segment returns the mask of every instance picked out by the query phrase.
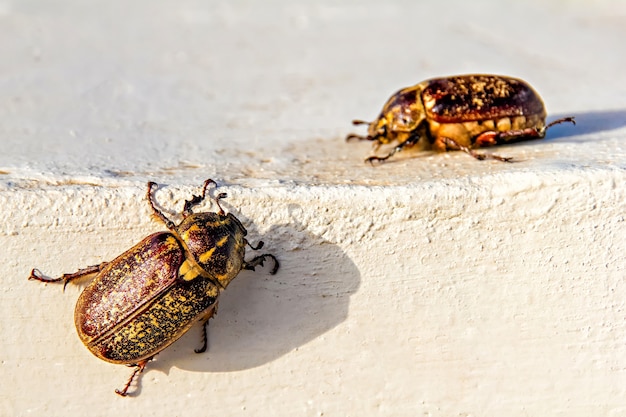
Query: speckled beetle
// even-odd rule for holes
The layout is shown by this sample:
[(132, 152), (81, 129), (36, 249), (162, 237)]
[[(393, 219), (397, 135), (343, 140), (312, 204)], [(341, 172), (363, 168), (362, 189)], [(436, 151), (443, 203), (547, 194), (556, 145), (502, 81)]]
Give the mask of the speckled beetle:
[(216, 313), (219, 294), (242, 269), (253, 270), (268, 258), (275, 262), (270, 274), (275, 274), (280, 265), (272, 254), (263, 254), (248, 261), (244, 260), (246, 244), (256, 251), (264, 245), (262, 241), (254, 248), (245, 238), (247, 231), (240, 221), (231, 213), (225, 214), (219, 201), (227, 196), (223, 192), (212, 198), (218, 208), (217, 212), (192, 213), (192, 208), (204, 201), (209, 185), (218, 185), (211, 179), (205, 181), (201, 195), (195, 195), (185, 202), (182, 214), (183, 220), (177, 225), (156, 208), (152, 192), (157, 184), (149, 182), (146, 198), (155, 216), (165, 224), (169, 231), (153, 233), (112, 261), (89, 267), (54, 279), (43, 276), (39, 270), (33, 269), (29, 278), (45, 282), (59, 282), (65, 285), (79, 278), (95, 274), (95, 278), (81, 293), (75, 308), (75, 324), (81, 340), (94, 355), (109, 362), (134, 366), (134, 371), (125, 386), (115, 392), (125, 397), (133, 380), (139, 375), (154, 356), (178, 339), (197, 321), (203, 322), (203, 345), (195, 352), (200, 353), (206, 351), (208, 320)]
[(386, 144), (396, 144), (386, 156), (370, 156), (365, 162), (383, 161), (402, 150), (416, 145), (422, 138), (424, 148), (431, 148), (436, 151), (461, 150), (479, 160), (490, 158), (507, 162), (513, 158), (475, 152), (475, 148), (522, 140), (543, 138), (548, 128), (556, 124), (567, 122), (575, 123), (574, 117), (561, 118), (545, 125), (546, 110), (540, 97), (525, 81), (505, 76), (476, 74), (445, 77), (427, 80), (414, 86), (402, 89), (393, 95), (384, 106), (378, 118), (372, 123), (354, 119), (353, 125), (369, 124), (367, 137), (354, 134), (347, 135), (346, 140), (354, 139), (375, 141), (374, 149)]

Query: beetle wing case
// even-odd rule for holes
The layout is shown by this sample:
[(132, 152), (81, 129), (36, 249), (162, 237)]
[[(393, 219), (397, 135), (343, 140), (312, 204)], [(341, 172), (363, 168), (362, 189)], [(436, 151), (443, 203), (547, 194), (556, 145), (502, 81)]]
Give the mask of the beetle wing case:
[(178, 275), (178, 270), (184, 258), (183, 250), (173, 235), (167, 232), (159, 232), (146, 237), (142, 241), (107, 264), (94, 280), (82, 292), (77, 302), (75, 318), (82, 341), (88, 343), (106, 333), (115, 325), (123, 322), (137, 310), (142, 308), (145, 303), (151, 301), (154, 296), (174, 283)]
[(432, 79), (424, 83), (424, 87), (421, 95), (427, 119), (442, 123), (453, 123), (469, 121), (492, 120), (504, 117), (525, 116), (538, 116), (545, 119), (545, 107), (540, 97), (531, 86), (522, 80), (514, 78), (492, 75), (466, 75)]
[[(176, 293), (177, 287), (193, 285), (179, 279), (179, 270), (185, 258), (183, 248), (173, 234), (168, 232), (159, 232), (145, 238), (138, 244), (109, 263), (80, 295), (75, 309), (75, 322), (81, 340), (95, 355), (107, 361), (119, 363), (133, 363), (153, 355), (175, 340), (193, 324), (199, 313), (210, 308), (215, 302), (219, 293), (216, 285), (206, 279), (195, 279), (193, 284), (202, 286), (198, 290), (202, 297), (209, 290), (215, 296), (192, 301), (193, 290), (183, 295), (186, 300), (179, 300)], [(177, 303), (181, 305), (179, 309), (174, 308)], [(123, 331), (116, 330), (123, 327)]]

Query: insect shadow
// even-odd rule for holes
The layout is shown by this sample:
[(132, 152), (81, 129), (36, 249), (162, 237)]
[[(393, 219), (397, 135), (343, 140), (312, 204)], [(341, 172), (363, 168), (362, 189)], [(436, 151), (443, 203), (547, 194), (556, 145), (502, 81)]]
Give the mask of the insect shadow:
[(585, 142), (589, 140), (583, 136), (590, 134), (619, 129), (626, 126), (626, 109), (619, 109), (617, 110), (595, 111), (580, 113), (557, 114), (549, 118), (548, 121), (561, 118), (568, 116), (575, 116), (576, 123), (576, 127), (566, 124), (553, 126), (544, 140), (557, 140), (567, 138), (576, 137), (576, 139), (571, 139), (567, 142)]
[[(331, 330), (347, 318), (351, 295), (357, 292), (360, 285), (360, 271), (340, 247), (307, 231), (306, 226), (293, 220), (288, 224), (274, 226), (261, 237), (267, 244), (267, 250), (277, 256), (281, 265), (277, 274), (273, 276), (268, 274), (269, 267), (257, 268), (256, 272), (244, 271), (233, 281), (220, 297), (218, 313), (210, 322), (208, 330), (208, 351), (197, 355), (192, 351), (200, 345), (200, 326), (196, 326), (170, 348), (160, 353), (150, 365), (149, 370), (158, 370), (167, 373), (172, 366), (182, 369), (201, 372), (224, 372), (244, 370), (260, 366), (278, 358)], [(251, 225), (247, 237), (257, 242), (260, 237)], [(252, 224), (242, 217), (242, 222), (247, 225)]]

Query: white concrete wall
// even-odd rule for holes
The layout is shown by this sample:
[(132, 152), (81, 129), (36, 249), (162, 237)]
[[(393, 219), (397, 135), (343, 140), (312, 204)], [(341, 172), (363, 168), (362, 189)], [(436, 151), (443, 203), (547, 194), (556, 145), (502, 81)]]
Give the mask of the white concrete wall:
[[(626, 192), (626, 78), (625, 74), (626, 4), (618, 1), (533, 1), (511, 4), (494, 1), (290, 2), (115, 1), (99, 2), (0, 1), (0, 203), (0, 277), (0, 416), (23, 416), (390, 415), (471, 416), (626, 416), (625, 224)], [(122, 399), (112, 392), (124, 384), (131, 369), (97, 360), (83, 347), (74, 330), (73, 308), (82, 286), (58, 287), (25, 280), (33, 266), (55, 275), (111, 259), (162, 225), (153, 220), (144, 197), (146, 180), (164, 184), (157, 198), (172, 215), (206, 178), (215, 178), (229, 195), (224, 205), (246, 224), (252, 242), (262, 239), (282, 263), (278, 274), (242, 272), (223, 295), (218, 316), (211, 322), (209, 352), (196, 356), (200, 330), (194, 329), (150, 364), (134, 397)], [(419, 154), (374, 168), (362, 162), (370, 153), (369, 144), (345, 144), (352, 118), (374, 118), (391, 92), (429, 77), (468, 72), (504, 73), (527, 79), (543, 95), (551, 119), (574, 114), (579, 125), (554, 127), (547, 139), (494, 149), (519, 163), (477, 162), (463, 154)]]

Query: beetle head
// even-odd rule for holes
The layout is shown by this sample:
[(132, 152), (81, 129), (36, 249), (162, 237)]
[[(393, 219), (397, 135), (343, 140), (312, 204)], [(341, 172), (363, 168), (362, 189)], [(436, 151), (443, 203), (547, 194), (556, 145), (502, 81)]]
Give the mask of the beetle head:
[(423, 106), (420, 98), (421, 88), (414, 86), (400, 90), (391, 97), (384, 106), (378, 119), (369, 125), (368, 135), (380, 143), (385, 144), (397, 141), (401, 142), (405, 140), (411, 132), (415, 130), (425, 118)]

